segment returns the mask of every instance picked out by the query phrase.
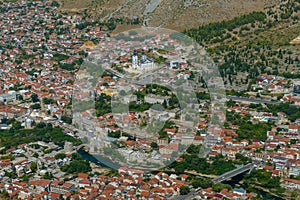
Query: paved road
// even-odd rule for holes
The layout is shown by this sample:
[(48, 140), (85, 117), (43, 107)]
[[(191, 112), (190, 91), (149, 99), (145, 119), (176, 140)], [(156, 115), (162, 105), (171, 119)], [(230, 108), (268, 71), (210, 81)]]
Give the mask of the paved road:
[(186, 195), (178, 195), (172, 198), (174, 200), (188, 200), (192, 199), (196, 196), (200, 189), (193, 189), (191, 192)]
[(235, 96), (226, 96), (227, 99), (231, 99), (237, 101), (245, 101), (255, 103), (273, 104), (274, 105), (279, 104), (282, 102), (276, 101), (270, 101), (262, 99), (254, 98), (241, 97)]
[[(231, 96), (227, 95), (226, 97), (227, 99), (231, 99), (237, 101), (243, 101), (255, 103), (270, 104), (277, 105), (275, 104), (279, 104), (282, 102), (276, 101), (272, 101), (256, 98), (241, 97), (235, 96)], [(116, 70), (109, 69), (105, 69), (106, 71), (126, 80), (126, 81), (131, 82), (138, 85), (145, 85), (150, 78), (151, 81), (151, 75), (145, 75), (145, 74), (140, 77), (143, 80), (141, 81), (135, 81), (131, 79), (126, 77), (122, 74), (115, 71)], [(217, 95), (219, 94), (214, 94)], [(218, 95), (221, 96), (223, 95)]]

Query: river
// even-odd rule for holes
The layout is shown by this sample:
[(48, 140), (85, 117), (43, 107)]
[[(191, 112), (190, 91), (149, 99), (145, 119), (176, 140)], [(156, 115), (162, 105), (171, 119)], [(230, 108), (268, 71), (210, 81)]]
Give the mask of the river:
[[(77, 151), (82, 157), (83, 159), (91, 162), (99, 166), (104, 167), (112, 168), (117, 169), (121, 166), (116, 164), (112, 162), (108, 159), (100, 155), (91, 155), (85, 151), (81, 149)], [(231, 185), (232, 188), (239, 187), (245, 188), (247, 187), (246, 184), (240, 184), (240, 183), (243, 179), (244, 176), (247, 172), (244, 173), (234, 177), (229, 181), (226, 181), (222, 183)], [(280, 198), (273, 196), (270, 194), (264, 191), (257, 189), (256, 188), (256, 193), (260, 194), (263, 199), (272, 200), (283, 200), (283, 198)], [(156, 173), (154, 172), (153, 172), (154, 174)]]
[(94, 163), (99, 166), (104, 167), (117, 169), (121, 166), (117, 164), (110, 161), (109, 159), (104, 157), (100, 155), (91, 155), (85, 151), (81, 149), (77, 151), (82, 157), (83, 159), (91, 162)]
[[(231, 185), (232, 188), (239, 187), (246, 189), (247, 187), (247, 185), (243, 183), (241, 185), (240, 182), (242, 181), (245, 174), (249, 172), (246, 172), (244, 173), (234, 177), (230, 180), (229, 181), (225, 181), (222, 183)], [(271, 194), (259, 189), (255, 189), (256, 193), (260, 194), (263, 199), (270, 200), (283, 200), (283, 198), (279, 198), (275, 196), (271, 195)]]

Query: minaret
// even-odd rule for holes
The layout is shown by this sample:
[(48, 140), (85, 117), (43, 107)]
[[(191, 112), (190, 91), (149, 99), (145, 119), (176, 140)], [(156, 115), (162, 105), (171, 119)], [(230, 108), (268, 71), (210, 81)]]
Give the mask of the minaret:
[(146, 61), (147, 57), (145, 53), (143, 53), (142, 58), (143, 61)]
[(138, 67), (138, 57), (136, 51), (134, 51), (132, 58), (132, 67), (133, 69), (137, 69)]

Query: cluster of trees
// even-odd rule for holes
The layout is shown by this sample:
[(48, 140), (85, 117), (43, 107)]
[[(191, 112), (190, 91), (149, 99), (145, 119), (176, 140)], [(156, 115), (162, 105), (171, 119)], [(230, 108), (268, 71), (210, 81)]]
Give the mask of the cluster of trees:
[(169, 88), (161, 85), (155, 84), (147, 84), (145, 90), (147, 95), (148, 94), (154, 94), (162, 96), (168, 96), (171, 91)]
[(232, 112), (226, 111), (226, 118), (227, 122), (230, 122), (231, 124), (240, 126), (250, 121), (250, 115), (242, 115), (238, 113), (235, 113), (233, 110)]
[(67, 155), (63, 153), (59, 153), (55, 155), (55, 159), (64, 159), (66, 156)]
[(271, 123), (267, 123), (261, 122), (255, 124), (250, 122), (243, 124), (242, 123), (237, 132), (239, 141), (240, 140), (245, 139), (249, 140), (256, 139), (263, 141), (266, 141), (267, 137), (267, 131), (270, 131), (272, 127), (272, 125)]
[(72, 162), (68, 165), (65, 165), (61, 167), (61, 170), (64, 172), (69, 173), (67, 174), (76, 173), (86, 173), (91, 171), (91, 168), (88, 161), (84, 160), (73, 160), (75, 161), (70, 161)]
[(71, 63), (63, 63), (65, 64), (59, 63), (60, 68), (70, 71), (72, 71), (76, 69), (76, 66), (78, 66), (82, 64), (83, 63), (83, 59), (81, 58), (79, 58), (79, 59)]
[(129, 105), (129, 109), (130, 111), (139, 112), (143, 112), (149, 109), (149, 108), (153, 105), (149, 103), (145, 103), (139, 104), (135, 102), (130, 102)]
[(60, 61), (69, 59), (69, 56), (68, 55), (56, 53), (56, 55), (55, 53), (51, 59), (52, 60), (57, 62), (61, 62)]
[(43, 98), (43, 103), (48, 105), (49, 104), (55, 103), (55, 100), (54, 100), (50, 98)]
[(164, 124), (162, 129), (158, 132), (159, 136), (159, 138), (168, 138), (168, 136), (166, 132), (164, 130), (167, 128), (173, 128), (178, 129), (178, 127), (176, 127), (174, 122), (170, 121), (166, 121)]
[(57, 7), (59, 7), (59, 3), (56, 1), (52, 1), (51, 5)]
[(180, 187), (180, 195), (185, 195), (189, 193), (190, 191), (190, 190), (189, 186), (184, 186), (184, 185)]
[(232, 161), (226, 161), (224, 157), (220, 156), (214, 158), (212, 163), (206, 162), (208, 161), (204, 158), (200, 158), (198, 153), (195, 153), (191, 154), (185, 154), (181, 156), (184, 160), (179, 162), (175, 162), (170, 165), (171, 168), (174, 168), (177, 173), (182, 173), (186, 170), (194, 170), (199, 173), (208, 174), (220, 175), (232, 170), (236, 168), (235, 167)]
[(61, 118), (62, 121), (68, 124), (72, 124), (72, 117), (70, 117), (65, 115), (64, 114)]
[(93, 27), (98, 25), (102, 26), (106, 26), (109, 30), (114, 30), (116, 26), (116, 23), (112, 20), (110, 20), (105, 22), (93, 21), (94, 22), (90, 21), (86, 21), (82, 23), (76, 25), (76, 28), (80, 29), (81, 30), (82, 30), (88, 27), (89, 26), (93, 26)]
[(213, 181), (209, 179), (205, 178), (197, 178), (191, 181), (191, 185), (195, 188), (199, 188), (200, 187), (204, 189), (208, 188), (213, 186)]
[(287, 118), (293, 122), (298, 118), (300, 118), (300, 108), (293, 105), (287, 102), (286, 103), (282, 103), (273, 105), (269, 104), (268, 103), (267, 108), (263, 108), (262, 105), (258, 104), (254, 105), (250, 105), (251, 107), (256, 109), (259, 111), (266, 112), (270, 112), (275, 116), (277, 116), (277, 113), (280, 112), (284, 112), (287, 116)]
[(121, 136), (121, 134), (123, 135), (122, 136), (126, 136), (129, 137), (131, 136), (127, 133), (124, 132), (120, 133), (122, 132), (120, 131), (108, 131), (108, 137), (116, 138), (120, 138)]
[(167, 87), (155, 84), (147, 84), (145, 89), (140, 91), (135, 91), (134, 94), (137, 95), (138, 100), (144, 100), (144, 97), (148, 94), (153, 94), (163, 96), (168, 96), (170, 94), (171, 90), (168, 88)]
[(53, 174), (51, 172), (47, 172), (43, 175), (43, 179), (49, 179), (50, 180), (54, 178)]
[(35, 128), (30, 130), (24, 129), (21, 128), (20, 124), (16, 122), (16, 125), (12, 127), (13, 131), (7, 130), (0, 130), (0, 146), (4, 146), (7, 149), (11, 147), (16, 147), (21, 144), (39, 141), (43, 141), (47, 143), (52, 142), (57, 143), (55, 144), (63, 145), (65, 141), (67, 141), (71, 142), (75, 145), (77, 145), (81, 144), (81, 140), (76, 139), (70, 136), (64, 134), (62, 129), (59, 127), (52, 127), (52, 125), (51, 124), (47, 124), (43, 122), (38, 123)]
[[(61, 170), (69, 174), (74, 173), (86, 173), (91, 171), (91, 167), (90, 166), (89, 161), (85, 160), (82, 160), (82, 156), (80, 154), (76, 153), (72, 153), (71, 157), (72, 159), (71, 163), (69, 165), (65, 165), (61, 167)], [(66, 155), (60, 154), (58, 154), (54, 157), (62, 158)]]
[(284, 189), (280, 187), (280, 177), (272, 177), (272, 176), (271, 172), (268, 172), (264, 170), (260, 169), (261, 170), (252, 170), (250, 174), (246, 174), (244, 180), (245, 180), (245, 184), (249, 187), (254, 186), (259, 186), (272, 190), (280, 195), (284, 193)]
[(210, 100), (210, 94), (206, 92), (198, 92), (196, 93), (197, 99), (202, 100)]
[(95, 101), (95, 106), (97, 118), (98, 117), (108, 113), (112, 112), (111, 103), (111, 98), (110, 96), (103, 93), (98, 97), (97, 97)]
[(223, 36), (226, 32), (226, 30), (231, 31), (234, 29), (247, 24), (258, 22), (263, 22), (266, 18), (266, 14), (262, 12), (253, 12), (239, 17), (235, 17), (234, 19), (228, 21), (224, 21), (220, 22), (210, 23), (206, 25), (201, 26), (197, 29), (186, 30), (184, 33), (193, 38), (198, 42), (207, 41), (209, 41), (214, 38)]
[(212, 186), (212, 190), (216, 192), (220, 192), (221, 190), (225, 188), (229, 190), (229, 191), (233, 189), (232, 188), (229, 184), (217, 183)]
[(250, 163), (251, 161), (252, 163), (252, 159), (244, 156), (242, 154), (238, 153), (235, 155), (236, 161), (240, 162), (245, 165), (246, 164)]

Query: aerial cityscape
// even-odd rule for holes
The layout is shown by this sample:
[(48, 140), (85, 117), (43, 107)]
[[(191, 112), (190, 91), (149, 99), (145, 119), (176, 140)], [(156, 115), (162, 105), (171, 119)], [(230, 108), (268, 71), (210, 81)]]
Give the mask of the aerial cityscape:
[(143, 199), (172, 199), (176, 200), (195, 199), (300, 199), (300, 30), (300, 0), (267, 0), (223, 1), (189, 0), (172, 1), (168, 0), (33, 0), (0, 0), (0, 199)]

